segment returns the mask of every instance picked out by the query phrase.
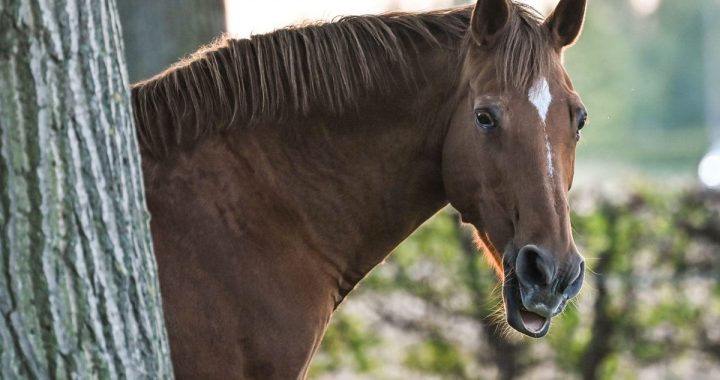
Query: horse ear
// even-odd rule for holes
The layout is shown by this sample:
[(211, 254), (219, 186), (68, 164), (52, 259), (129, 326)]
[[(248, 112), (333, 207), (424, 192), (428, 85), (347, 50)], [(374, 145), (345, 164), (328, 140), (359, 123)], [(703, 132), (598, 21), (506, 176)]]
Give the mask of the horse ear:
[(496, 41), (497, 37), (508, 23), (510, 14), (510, 5), (507, 0), (478, 0), (473, 11), (471, 18), (471, 30), (473, 37), (478, 44), (482, 46), (490, 46)]
[(553, 12), (545, 22), (557, 47), (560, 48), (570, 45), (575, 42), (582, 29), (585, 15), (586, 4), (586, 0), (561, 0)]

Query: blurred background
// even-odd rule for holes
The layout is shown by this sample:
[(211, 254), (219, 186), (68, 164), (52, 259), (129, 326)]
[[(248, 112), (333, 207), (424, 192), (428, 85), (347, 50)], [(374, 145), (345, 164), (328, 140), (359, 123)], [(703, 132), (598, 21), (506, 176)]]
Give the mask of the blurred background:
[[(576, 181), (571, 193), (576, 237), (591, 270), (579, 300), (554, 322), (548, 337), (538, 340), (519, 337), (495, 322), (500, 302), (496, 277), (474, 246), (470, 230), (460, 225), (454, 210), (447, 208), (431, 219), (362, 282), (337, 312), (312, 366), (310, 379), (547, 379), (570, 378), (599, 379), (720, 379), (720, 192), (720, 22), (720, 0), (590, 0), (583, 37), (566, 53), (566, 66), (591, 115), (577, 151)], [(466, 4), (470, 1), (432, 0), (226, 0), (119, 0), (131, 82), (147, 78), (225, 32), (240, 38), (303, 22), (332, 19), (340, 15), (378, 13), (395, 10), (418, 11)], [(547, 16), (558, 0), (537, 0), (528, 2)]]

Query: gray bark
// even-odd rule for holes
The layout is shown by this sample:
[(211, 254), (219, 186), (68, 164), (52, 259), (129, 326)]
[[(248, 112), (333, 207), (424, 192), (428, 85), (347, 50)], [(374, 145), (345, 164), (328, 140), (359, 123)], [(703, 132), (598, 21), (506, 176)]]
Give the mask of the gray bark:
[(172, 373), (144, 197), (138, 149), (133, 126), (119, 23), (114, 0), (0, 0), (0, 379), (57, 379), (172, 378)]
[(224, 0), (117, 0), (123, 27), (129, 73), (131, 82), (149, 78), (216, 38), (225, 31)]

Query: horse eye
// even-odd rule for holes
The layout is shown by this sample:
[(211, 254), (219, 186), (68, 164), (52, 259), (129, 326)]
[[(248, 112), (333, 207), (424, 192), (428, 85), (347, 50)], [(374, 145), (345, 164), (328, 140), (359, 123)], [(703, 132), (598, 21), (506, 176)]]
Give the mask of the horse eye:
[(488, 111), (477, 110), (475, 113), (475, 121), (477, 126), (485, 130), (491, 130), (496, 127), (496, 123), (492, 115)]
[(586, 124), (588, 118), (587, 114), (582, 114), (584, 115), (580, 118), (578, 126), (578, 131), (582, 130)]
[(578, 126), (576, 132), (576, 136), (575, 134), (576, 141), (580, 141), (580, 132), (585, 126), (587, 122), (587, 117), (588, 119), (587, 113), (583, 112), (578, 122)]

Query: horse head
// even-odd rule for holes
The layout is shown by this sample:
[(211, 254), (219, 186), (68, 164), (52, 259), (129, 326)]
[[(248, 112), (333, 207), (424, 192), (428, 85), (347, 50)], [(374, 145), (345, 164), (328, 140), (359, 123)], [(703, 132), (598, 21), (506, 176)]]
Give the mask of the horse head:
[(479, 0), (472, 13), (462, 72), (460, 100), (448, 129), (443, 150), (443, 180), (449, 201), (461, 213), (463, 220), (473, 225), (489, 259), (503, 279), (503, 299), (508, 325), (531, 337), (542, 337), (548, 332), (551, 318), (560, 313), (568, 301), (578, 294), (584, 279), (584, 261), (573, 240), (567, 194), (573, 181), (575, 148), (588, 115), (562, 64), (563, 50), (574, 42), (582, 29), (586, 0), (562, 0), (547, 20), (542, 20), (528, 7), (505, 0)]

